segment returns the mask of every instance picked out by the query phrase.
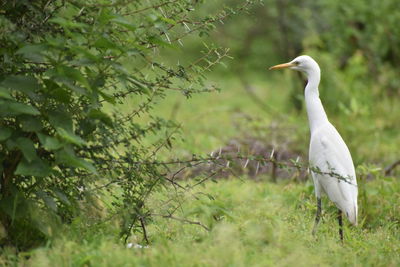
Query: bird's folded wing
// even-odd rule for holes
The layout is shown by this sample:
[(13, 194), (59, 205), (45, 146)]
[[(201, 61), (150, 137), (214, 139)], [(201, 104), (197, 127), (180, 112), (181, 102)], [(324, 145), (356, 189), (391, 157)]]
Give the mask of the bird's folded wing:
[[(332, 125), (327, 125), (315, 133), (312, 137), (310, 149), (310, 162), (312, 166), (318, 168), (321, 172), (320, 174), (316, 173), (319, 182), (323, 189), (328, 195), (332, 201), (336, 202), (349, 201), (353, 202), (357, 195), (357, 185), (354, 167), (350, 153), (346, 145), (340, 135)], [(339, 202), (337, 205), (341, 205)]]

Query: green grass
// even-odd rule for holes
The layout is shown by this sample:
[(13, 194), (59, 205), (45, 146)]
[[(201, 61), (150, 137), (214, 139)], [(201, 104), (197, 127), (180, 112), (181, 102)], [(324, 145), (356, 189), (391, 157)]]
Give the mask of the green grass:
[[(335, 217), (336, 212), (331, 203), (324, 201), (325, 212), (316, 237), (311, 236), (315, 209), (315, 201), (310, 183), (302, 184), (287, 182), (276, 184), (246, 180), (227, 179), (216, 183), (209, 182), (200, 190), (213, 194), (214, 200), (204, 196), (195, 201), (190, 194), (183, 196), (185, 200), (183, 211), (175, 215), (201, 222), (211, 228), (209, 232), (197, 225), (192, 225), (173, 220), (157, 218), (147, 227), (151, 242), (150, 247), (141, 249), (128, 248), (112, 238), (109, 232), (93, 232), (83, 235), (76, 229), (64, 236), (57, 239), (47, 247), (37, 249), (29, 253), (30, 258), (25, 260), (20, 254), (21, 265), (30, 266), (350, 266), (397, 266), (400, 262), (400, 237), (398, 225), (400, 183), (395, 179), (376, 180), (367, 184), (367, 191), (375, 190), (375, 194), (370, 195), (366, 203), (373, 205), (383, 196), (392, 202), (394, 209), (383, 213), (375, 210), (374, 218), (368, 222), (362, 222), (358, 228), (351, 227), (346, 223), (344, 245), (338, 241), (337, 224)], [(155, 206), (163, 192), (159, 192), (151, 200)], [(140, 236), (132, 237), (132, 242), (139, 242)], [(391, 216), (397, 217), (397, 221), (387, 221)], [(112, 224), (102, 226), (109, 229), (116, 227)], [(390, 188), (398, 191), (389, 195)], [(382, 210), (387, 207), (382, 206), (377, 210)]]

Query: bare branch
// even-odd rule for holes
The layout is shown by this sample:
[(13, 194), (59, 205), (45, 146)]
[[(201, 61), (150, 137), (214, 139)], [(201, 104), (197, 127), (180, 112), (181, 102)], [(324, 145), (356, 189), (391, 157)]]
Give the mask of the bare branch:
[(385, 176), (389, 176), (392, 172), (397, 166), (400, 166), (400, 160), (398, 160), (393, 163), (387, 166), (384, 170), (384, 172)]
[(206, 231), (210, 231), (209, 227), (205, 226), (205, 225), (198, 221), (193, 221), (183, 218), (176, 217), (171, 214), (166, 214), (168, 215), (153, 213), (152, 212), (151, 216), (157, 216), (169, 219), (171, 219), (186, 223), (194, 225), (198, 225), (205, 229)]

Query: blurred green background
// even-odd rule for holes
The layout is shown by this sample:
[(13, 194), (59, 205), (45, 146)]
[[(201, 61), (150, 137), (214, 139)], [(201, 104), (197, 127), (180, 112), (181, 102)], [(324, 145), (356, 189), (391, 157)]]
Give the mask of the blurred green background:
[[(209, 36), (193, 37), (183, 40), (183, 53), (176, 54), (172, 49), (164, 54), (171, 61), (176, 59), (191, 61), (198, 57), (205, 44), (209, 45), (213, 44), (229, 48), (232, 58), (209, 73), (208, 80), (217, 83), (222, 90), (218, 93), (195, 95), (187, 101), (178, 95), (170, 95), (166, 102), (162, 102), (158, 108), (160, 115), (168, 112), (184, 125), (185, 141), (182, 145), (191, 152), (201, 153), (217, 148), (245, 131), (261, 134), (257, 126), (243, 125), (239, 131), (235, 125), (244, 120), (243, 114), (253, 117), (258, 124), (267, 125), (275, 122), (297, 126), (295, 131), (291, 132), (292, 138), (299, 141), (300, 148), (305, 156), (308, 148), (308, 132), (306, 115), (304, 111), (303, 90), (306, 81), (299, 73), (291, 71), (279, 72), (267, 72), (269, 66), (289, 61), (300, 54), (308, 54), (318, 62), (322, 71), (320, 90), (321, 99), (331, 121), (339, 130), (348, 144), (353, 155), (356, 165), (363, 163), (389, 164), (398, 159), (398, 148), (400, 144), (399, 128), (400, 64), (400, 29), (397, 24), (400, 19), (399, 3), (395, 1), (353, 1), (349, 3), (328, 0), (318, 1), (274, 1), (266, 0), (254, 5), (251, 9), (221, 23), (216, 23), (216, 28)], [(223, 6), (238, 6), (245, 1), (229, 1), (207, 1), (197, 13), (201, 15), (213, 14)]]

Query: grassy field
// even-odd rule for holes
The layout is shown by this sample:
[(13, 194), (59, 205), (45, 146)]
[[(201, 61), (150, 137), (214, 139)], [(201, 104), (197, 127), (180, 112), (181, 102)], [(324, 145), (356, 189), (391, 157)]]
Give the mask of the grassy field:
[[(109, 220), (102, 224), (88, 227), (87, 217), (81, 217), (65, 228), (46, 246), (14, 256), (13, 249), (3, 248), (0, 264), (12, 262), (18, 257), (20, 266), (334, 266), (398, 266), (400, 262), (400, 180), (395, 177), (384, 177), (378, 173), (372, 180), (359, 175), (360, 191), (360, 224), (357, 228), (351, 227), (346, 223), (344, 245), (339, 242), (335, 208), (325, 198), (323, 219), (316, 237), (311, 236), (315, 209), (315, 199), (311, 180), (304, 183), (292, 180), (280, 180), (277, 184), (269, 182), (269, 177), (263, 175), (256, 182), (244, 176), (240, 178), (218, 179), (218, 184), (210, 181), (191, 191), (175, 196), (183, 206), (169, 219), (154, 216), (154, 220), (148, 225), (149, 246), (144, 248), (127, 248), (118, 238), (118, 220)], [(283, 114), (283, 119), (262, 111), (248, 96), (237, 79), (233, 78), (219, 82), (223, 92), (195, 96), (187, 102), (179, 93), (168, 96), (154, 111), (155, 115), (168, 115), (182, 123), (182, 134), (171, 152), (173, 156), (186, 156), (195, 153), (204, 154), (223, 146), (230, 140), (244, 134), (242, 129), (235, 126), (245, 114), (252, 117), (258, 126), (248, 131), (260, 131), (259, 125), (267, 125), (275, 121), (293, 126), (296, 130), (291, 133), (297, 141), (296, 147), (303, 151), (303, 157), (307, 156), (308, 140), (307, 119), (304, 110), (298, 114), (288, 107), (289, 91), (278, 87), (274, 92), (274, 86), (281, 87), (288, 86), (290, 78), (286, 77), (282, 83), (257, 81), (252, 85), (259, 98)], [(360, 117), (351, 124), (346, 123), (352, 114), (329, 114), (349, 145), (357, 166), (372, 166), (381, 168), (394, 159), (397, 152), (390, 144), (399, 147), (398, 139), (388, 125), (396, 120), (392, 112), (384, 122), (371, 124), (362, 128), (369, 121), (380, 122), (383, 115), (379, 113)], [(161, 201), (175, 193), (171, 187), (166, 187), (152, 196), (147, 203), (160, 215), (168, 208), (160, 205)], [(383, 102), (376, 105), (376, 110), (396, 110)], [(132, 236), (128, 242), (143, 245), (142, 236)], [(178, 220), (183, 218), (207, 226), (209, 232), (200, 225)], [(354, 132), (358, 126), (362, 131)]]
[[(217, 266), (398, 266), (400, 259), (400, 235), (396, 221), (389, 222), (399, 213), (399, 183), (394, 179), (377, 180), (367, 184), (367, 191), (372, 193), (366, 201), (370, 206), (380, 203), (381, 207), (372, 210), (374, 218), (367, 222), (361, 220), (361, 225), (356, 228), (347, 225), (345, 229), (345, 241), (343, 245), (338, 241), (337, 224), (335, 217), (336, 211), (329, 202), (324, 202), (325, 212), (317, 236), (311, 236), (315, 207), (311, 183), (301, 184), (286, 182), (275, 184), (245, 180), (230, 179), (214, 183), (208, 183), (200, 191), (206, 191), (215, 196), (214, 201), (204, 196), (195, 201), (191, 195), (187, 195), (183, 208), (176, 216), (183, 216), (199, 220), (210, 228), (209, 232), (198, 225), (192, 225), (174, 220), (156, 219), (148, 229), (151, 244), (145, 248), (128, 248), (112, 238), (112, 231), (117, 226), (112, 224), (99, 226), (95, 231), (80, 233), (79, 229), (74, 229), (47, 247), (38, 249), (28, 254), (31, 258), (20, 264), (28, 266)], [(157, 204), (157, 195), (152, 200)], [(137, 242), (133, 236), (131, 242)], [(386, 198), (383, 202), (381, 196)]]

